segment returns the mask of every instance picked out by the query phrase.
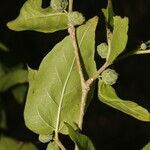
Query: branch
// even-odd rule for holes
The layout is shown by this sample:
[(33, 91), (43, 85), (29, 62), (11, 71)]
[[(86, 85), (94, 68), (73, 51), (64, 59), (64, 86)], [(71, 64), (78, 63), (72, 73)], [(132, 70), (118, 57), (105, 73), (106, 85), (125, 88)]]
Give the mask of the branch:
[[(70, 20), (69, 20), (68, 21), (68, 31), (70, 35), (72, 43), (74, 49), (74, 53), (75, 55), (77, 64), (80, 77), (82, 89), (83, 90), (85, 86), (85, 81), (81, 65), (79, 53), (77, 41), (76, 36), (76, 32), (75, 28), (72, 24)], [(69, 8), (68, 12), (71, 13), (72, 11), (73, 0), (69, 0)], [(69, 19), (69, 16), (68, 18)]]
[[(85, 109), (86, 102), (88, 91), (89, 93), (89, 86), (87, 86), (85, 81), (82, 69), (80, 58), (79, 51), (77, 43), (76, 32), (75, 28), (71, 22), (72, 21), (68, 20), (68, 31), (70, 35), (72, 43), (74, 50), (74, 52), (77, 64), (80, 77), (81, 84), (82, 90), (82, 94), (80, 108), (80, 116), (78, 124), (78, 126), (81, 130), (82, 128), (83, 120)], [(72, 11), (73, 0), (69, 0), (69, 8), (68, 12), (71, 13)]]
[[(70, 35), (72, 44), (74, 49), (74, 52), (77, 64), (79, 74), (81, 83), (82, 90), (82, 94), (80, 108), (80, 114), (79, 118), (78, 127), (79, 127), (81, 131), (82, 130), (84, 114), (85, 114), (86, 102), (88, 93), (90, 89), (91, 84), (96, 80), (99, 76), (108, 66), (108, 64), (106, 63), (100, 68), (94, 76), (86, 81), (85, 80), (82, 69), (80, 58), (78, 46), (77, 41), (76, 35), (76, 31), (74, 26), (69, 19), (69, 16), (68, 19), (68, 31)], [(72, 13), (73, 7), (73, 0), (69, 0), (69, 6), (68, 13)], [(76, 144), (75, 146), (75, 150), (78, 150), (78, 148)]]
[(69, 13), (72, 12), (73, 8), (73, 0), (69, 0), (69, 7), (68, 11)]
[(76, 37), (75, 27), (70, 23), (67, 25), (69, 26), (68, 31), (70, 35), (72, 43), (74, 50), (74, 52), (76, 59), (77, 64), (80, 77), (82, 89), (83, 90), (85, 86), (85, 81), (82, 69), (80, 60), (80, 56), (79, 55), (77, 42)]
[[(105, 63), (97, 72), (94, 76), (86, 81), (85, 81), (82, 69), (80, 58), (78, 46), (77, 42), (76, 33), (75, 27), (74, 27), (69, 19), (69, 16), (68, 19), (68, 31), (70, 35), (72, 43), (74, 50), (74, 52), (77, 64), (80, 77), (81, 84), (82, 88), (82, 93), (80, 109), (80, 116), (78, 124), (78, 126), (82, 131), (83, 119), (85, 113), (86, 101), (88, 93), (90, 89), (91, 84), (96, 80), (99, 76), (108, 66), (109, 65)], [(69, 0), (69, 6), (68, 13), (71, 13), (73, 9), (73, 0)]]
[(99, 78), (99, 75), (109, 66), (106, 62), (97, 72), (94, 76), (88, 79), (85, 83), (86, 84), (84, 90), (82, 94), (81, 103), (80, 113), (79, 124), (79, 128), (82, 129), (83, 122), (84, 112), (85, 114), (86, 101), (88, 93), (90, 89), (90, 87), (94, 81), (98, 78)]
[(89, 78), (86, 82), (86, 84), (89, 88), (93, 82), (98, 78), (99, 78), (100, 74), (110, 65), (106, 62), (107, 63), (103, 63), (105, 64), (97, 71), (95, 75), (92, 76), (94, 77)]

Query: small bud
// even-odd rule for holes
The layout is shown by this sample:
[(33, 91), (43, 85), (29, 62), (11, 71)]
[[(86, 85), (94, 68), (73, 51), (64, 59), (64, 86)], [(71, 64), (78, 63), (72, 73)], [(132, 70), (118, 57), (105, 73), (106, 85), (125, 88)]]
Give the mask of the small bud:
[(68, 18), (72, 25), (73, 24), (74, 26), (78, 25), (82, 25), (80, 24), (84, 23), (85, 19), (83, 15), (77, 11), (73, 11), (75, 12), (72, 12), (68, 14)]
[(68, 0), (51, 0), (51, 7), (55, 10), (60, 12), (66, 9), (68, 5)]
[(116, 73), (116, 71), (112, 69), (108, 68), (110, 69), (106, 69), (106, 70), (102, 72), (102, 79), (106, 84), (111, 85), (115, 84), (118, 78), (118, 73)]
[(108, 45), (105, 43), (101, 43), (101, 44), (97, 46), (97, 51), (99, 55), (100, 56), (102, 56), (100, 57), (105, 59), (107, 57), (108, 51)]
[(140, 46), (141, 51), (142, 50), (146, 50), (147, 49), (147, 45), (144, 43), (143, 42)]

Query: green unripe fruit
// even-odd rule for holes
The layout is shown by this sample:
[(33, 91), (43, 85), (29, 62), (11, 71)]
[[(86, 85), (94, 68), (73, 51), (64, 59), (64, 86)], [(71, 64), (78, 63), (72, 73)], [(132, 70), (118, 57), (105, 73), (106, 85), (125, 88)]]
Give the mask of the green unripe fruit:
[(72, 12), (68, 14), (68, 18), (72, 25), (73, 23), (74, 26), (83, 24), (85, 20), (84, 16), (80, 13), (77, 11), (73, 11), (75, 12)]
[(101, 44), (97, 46), (97, 51), (100, 57), (105, 59), (107, 57), (108, 51), (108, 47), (107, 43), (101, 43)]
[(46, 143), (51, 141), (53, 139), (53, 135), (51, 134), (49, 135), (39, 135), (39, 141), (43, 142), (41, 143)]
[(102, 72), (102, 79), (106, 84), (111, 85), (115, 84), (118, 78), (118, 73), (116, 73), (116, 71), (112, 69), (106, 69), (106, 70)]
[(66, 9), (68, 5), (68, 0), (51, 0), (51, 6), (54, 10), (62, 12), (60, 11), (62, 11)]

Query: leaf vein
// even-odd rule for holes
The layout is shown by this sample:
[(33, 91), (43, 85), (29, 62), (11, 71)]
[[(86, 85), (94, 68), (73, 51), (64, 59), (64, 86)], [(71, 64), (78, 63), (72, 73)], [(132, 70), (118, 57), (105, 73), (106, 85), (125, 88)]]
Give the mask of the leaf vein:
[(38, 107), (36, 107), (38, 115), (40, 118), (46, 125), (54, 130), (55, 128), (45, 121), (47, 120), (44, 120), (44, 117), (43, 119), (38, 109)]

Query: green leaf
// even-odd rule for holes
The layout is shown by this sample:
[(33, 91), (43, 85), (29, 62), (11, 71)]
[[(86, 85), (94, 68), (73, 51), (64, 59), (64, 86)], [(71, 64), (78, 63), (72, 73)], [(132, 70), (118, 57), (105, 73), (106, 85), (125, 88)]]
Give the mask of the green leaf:
[[(69, 133), (65, 125), (64, 127), (64, 122), (67, 122), (73, 126), (73, 122), (78, 122), (79, 118), (79, 113), (81, 94), (81, 90), (80, 79), (77, 66), (72, 44), (68, 35), (50, 51), (41, 63), (38, 71), (36, 71), (29, 69), (29, 89), (27, 97), (27, 101), (25, 107), (24, 115), (26, 126), (33, 131), (39, 134), (52, 134), (54, 130), (55, 133), (60, 132), (64, 134)], [(80, 26), (77, 30), (77, 37), (78, 43), (80, 50), (81, 56), (83, 60), (84, 66), (89, 77), (96, 73), (96, 67), (94, 59), (95, 43), (95, 29), (97, 24), (98, 18), (96, 17), (87, 22), (85, 25)]]
[(0, 50), (7, 52), (9, 51), (9, 48), (1, 42), (0, 43)]
[(16, 31), (31, 30), (47, 33), (51, 33), (56, 31), (66, 29), (68, 20), (67, 17), (67, 13), (61, 12), (59, 12), (55, 10), (50, 7), (43, 9), (41, 6), (42, 0), (27, 0), (21, 9), (19, 16), (14, 20), (9, 22), (8, 22), (7, 26), (11, 29)]
[(4, 92), (5, 91), (11, 87), (17, 84), (19, 84), (24, 83), (28, 81), (27, 76), (27, 70), (23, 69), (16, 69), (18, 70), (14, 70), (4, 74), (0, 76), (0, 92)]
[(106, 104), (125, 113), (133, 117), (142, 121), (150, 121), (150, 113), (144, 108), (140, 106), (134, 102), (127, 100), (123, 100), (119, 98), (116, 94), (115, 90), (110, 85), (106, 85), (102, 80), (99, 80), (99, 89), (98, 94), (100, 101), (101, 101)]
[(74, 141), (75, 142), (79, 149), (80, 150), (95, 150), (94, 146), (91, 140), (86, 136), (82, 134), (77, 131), (74, 130), (72, 126), (67, 123), (64, 124), (67, 126), (69, 133), (69, 135), (73, 142)]
[(111, 0), (108, 0), (107, 8), (106, 9), (102, 9), (103, 14), (104, 14), (105, 20), (107, 27), (109, 24), (112, 28), (113, 26), (113, 16), (115, 15), (113, 11), (113, 7), (112, 2)]
[(143, 150), (150, 150), (150, 142), (143, 148), (141, 149)]
[(1, 136), (3, 137), (0, 137), (0, 149), (3, 150), (9, 150), (11, 147), (11, 150), (37, 150), (37, 148), (31, 143), (24, 143), (20, 141), (18, 141), (14, 139), (6, 137)]
[(24, 102), (27, 91), (27, 86), (25, 85), (21, 85), (17, 86), (12, 89), (12, 93), (15, 98), (16, 101), (20, 104), (22, 104)]
[(128, 19), (127, 17), (123, 18), (122, 18), (118, 16), (114, 17), (114, 28), (112, 37), (110, 41), (110, 45), (108, 42), (109, 47), (110, 47), (108, 51), (108, 55), (107, 60), (106, 58), (108, 64), (112, 64), (115, 59), (116, 59), (118, 55), (122, 53), (126, 46), (128, 38), (127, 34), (128, 30)]
[(58, 143), (52, 142), (50, 142), (47, 147), (46, 150), (60, 150), (57, 144)]

